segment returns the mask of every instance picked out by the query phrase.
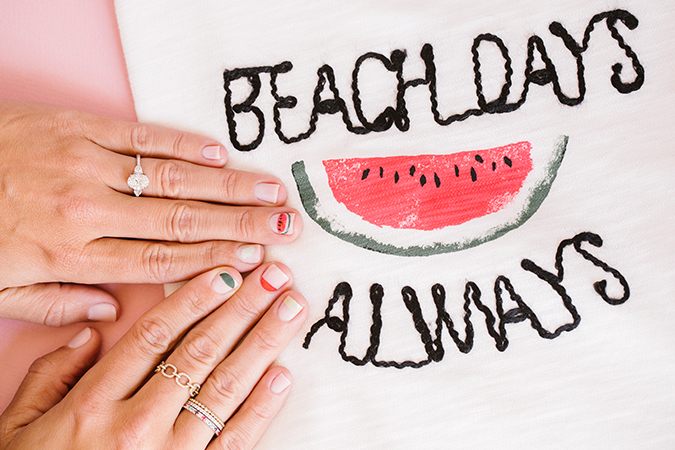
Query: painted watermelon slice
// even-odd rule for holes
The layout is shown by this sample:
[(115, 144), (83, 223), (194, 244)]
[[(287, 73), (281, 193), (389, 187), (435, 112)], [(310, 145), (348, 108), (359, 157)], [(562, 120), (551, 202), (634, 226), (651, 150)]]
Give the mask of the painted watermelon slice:
[(564, 157), (569, 137), (563, 135), (545, 152), (539, 151), (537, 159), (532, 157), (533, 146), (527, 141), (485, 150), (463, 152), (446, 155), (427, 155), (323, 160), (321, 174), (315, 165), (310, 172), (303, 161), (294, 162), (292, 170), (303, 206), (308, 215), (328, 233), (360, 247), (381, 253), (405, 256), (423, 256), (460, 251), (493, 240), (522, 225), (537, 211), (548, 194)]
[(374, 158), (331, 159), (323, 162), (334, 197), (351, 211), (374, 225), (405, 229), (431, 230), (459, 224), (500, 210), (516, 196), (532, 169), (531, 146), (528, 141), (487, 150), (462, 152), (448, 155), (395, 156)]

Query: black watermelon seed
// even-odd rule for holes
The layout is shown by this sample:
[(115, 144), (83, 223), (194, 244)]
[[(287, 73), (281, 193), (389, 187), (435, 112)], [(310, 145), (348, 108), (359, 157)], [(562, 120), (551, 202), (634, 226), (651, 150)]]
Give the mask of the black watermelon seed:
[(398, 183), (399, 179), (399, 175), (397, 171), (396, 171), (394, 176), (395, 182), (396, 183)]
[(492, 170), (495, 171), (496, 169), (496, 162), (493, 162), (492, 165)]
[(473, 167), (471, 169), (471, 178), (474, 183), (477, 179), (477, 176), (475, 171)]
[(475, 160), (480, 163), (483, 163), (484, 162), (483, 158), (479, 155), (475, 155)]
[(507, 166), (512, 167), (512, 163), (511, 159), (507, 158), (509, 157), (504, 156), (504, 161)]
[(409, 171), (410, 175), (410, 176), (414, 176), (414, 174), (416, 170), (414, 165), (412, 166), (411, 167)]
[(422, 185), (423, 187), (426, 183), (427, 182), (425, 174), (424, 176), (423, 174), (420, 178), (421, 187)]
[(440, 179), (436, 173), (434, 173), (434, 180), (437, 188), (440, 187), (441, 182)]
[(383, 178), (383, 169), (381, 166), (379, 169), (380, 178)]
[(366, 169), (365, 171), (364, 169), (362, 176), (362, 180), (364, 180), (368, 177), (370, 170), (371, 169)]
[(459, 169), (457, 165), (455, 165), (454, 168), (456, 177), (459, 177)]

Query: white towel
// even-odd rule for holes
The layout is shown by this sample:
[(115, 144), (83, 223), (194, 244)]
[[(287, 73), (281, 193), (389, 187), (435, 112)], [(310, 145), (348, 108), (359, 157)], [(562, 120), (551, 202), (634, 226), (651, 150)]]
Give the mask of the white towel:
[(311, 301), (309, 322), (278, 361), (292, 370), (295, 382), (286, 405), (258, 446), (263, 449), (424, 449), (562, 448), (663, 449), (675, 442), (675, 304), (674, 300), (675, 136), (672, 110), (675, 105), (675, 4), (668, 2), (578, 0), (564, 1), (322, 1), (116, 0), (116, 8), (138, 119), (198, 132), (218, 139), (229, 148), (230, 167), (272, 173), (283, 180), (289, 191), (289, 204), (301, 211), (305, 230), (295, 244), (268, 249), (268, 256), (286, 263), (295, 273), (297, 288)]

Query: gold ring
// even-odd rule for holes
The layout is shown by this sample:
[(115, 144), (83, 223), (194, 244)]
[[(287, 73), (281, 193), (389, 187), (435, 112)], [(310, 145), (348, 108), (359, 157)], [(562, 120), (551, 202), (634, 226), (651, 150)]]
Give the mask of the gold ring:
[(167, 378), (173, 378), (178, 385), (184, 388), (188, 388), (190, 392), (190, 396), (193, 397), (197, 395), (201, 387), (199, 383), (193, 383), (189, 375), (183, 372), (178, 372), (178, 369), (172, 364), (168, 364), (163, 361), (155, 368), (155, 373), (159, 373)]

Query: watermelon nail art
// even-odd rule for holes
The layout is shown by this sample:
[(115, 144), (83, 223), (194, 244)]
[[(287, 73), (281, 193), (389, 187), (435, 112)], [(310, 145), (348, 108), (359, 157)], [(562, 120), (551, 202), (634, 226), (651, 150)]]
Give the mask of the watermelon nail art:
[(293, 225), (295, 214), (291, 213), (281, 213), (271, 216), (269, 223), (271, 228), (276, 234), (283, 235), (293, 235)]

